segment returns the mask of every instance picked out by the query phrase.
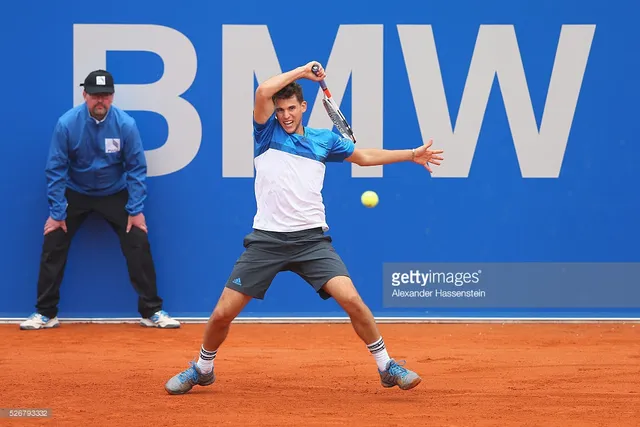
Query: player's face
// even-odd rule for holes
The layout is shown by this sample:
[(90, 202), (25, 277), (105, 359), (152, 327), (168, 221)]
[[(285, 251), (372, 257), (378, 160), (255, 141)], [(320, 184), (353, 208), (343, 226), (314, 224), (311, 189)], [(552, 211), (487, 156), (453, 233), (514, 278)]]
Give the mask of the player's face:
[(101, 120), (105, 117), (112, 103), (114, 95), (112, 94), (87, 94), (86, 91), (83, 95), (88, 108), (94, 118)]
[(283, 129), (289, 134), (296, 133), (302, 134), (302, 127), (301, 123), (303, 114), (306, 110), (307, 105), (306, 101), (299, 102), (295, 95), (287, 99), (276, 99), (275, 105), (276, 117)]

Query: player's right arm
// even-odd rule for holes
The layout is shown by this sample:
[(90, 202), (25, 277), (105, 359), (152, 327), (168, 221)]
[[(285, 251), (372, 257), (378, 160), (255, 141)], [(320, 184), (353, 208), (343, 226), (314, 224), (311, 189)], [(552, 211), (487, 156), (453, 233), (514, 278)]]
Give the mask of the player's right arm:
[(351, 153), (347, 148), (351, 145), (347, 138), (338, 138), (338, 143), (334, 145), (332, 152), (332, 156), (339, 156), (343, 154), (344, 160), (363, 166), (373, 166), (390, 164), (410, 161), (422, 165), (432, 174), (432, 170), (429, 164), (440, 165), (443, 157), (439, 155), (445, 152), (442, 150), (429, 150), (433, 142), (431, 139), (425, 144), (415, 149), (401, 149), (397, 150), (370, 148), (351, 149)]
[[(275, 108), (272, 97), (280, 90), (289, 84), (301, 78), (306, 78), (314, 81), (318, 81), (325, 78), (325, 72), (321, 65), (315, 61), (311, 61), (305, 65), (296, 68), (287, 72), (274, 76), (260, 84), (256, 90), (255, 94), (254, 117), (255, 122), (259, 124), (264, 124), (272, 115)], [(318, 77), (312, 71), (312, 65), (318, 65), (319, 69)]]
[(68, 146), (68, 136), (66, 127), (59, 121), (55, 128), (52, 138), (45, 169), (45, 173), (47, 182), (47, 193), (50, 215), (51, 219), (55, 221), (62, 221), (66, 219), (66, 213), (67, 201), (65, 195), (68, 170), (69, 165)]

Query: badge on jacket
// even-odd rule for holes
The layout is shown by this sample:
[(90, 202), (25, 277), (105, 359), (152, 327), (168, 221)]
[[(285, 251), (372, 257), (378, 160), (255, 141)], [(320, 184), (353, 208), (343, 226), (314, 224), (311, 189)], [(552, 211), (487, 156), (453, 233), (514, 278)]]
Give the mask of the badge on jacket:
[(106, 138), (105, 141), (105, 152), (108, 153), (112, 153), (119, 152), (120, 150), (120, 139), (118, 138)]

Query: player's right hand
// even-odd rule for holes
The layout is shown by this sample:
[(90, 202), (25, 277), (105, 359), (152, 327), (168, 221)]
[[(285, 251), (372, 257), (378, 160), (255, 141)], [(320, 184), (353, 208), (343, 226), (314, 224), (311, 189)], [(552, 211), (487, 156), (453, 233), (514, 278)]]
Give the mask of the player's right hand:
[[(326, 77), (325, 71), (321, 64), (317, 61), (311, 61), (304, 66), (304, 77), (310, 80), (318, 82)], [(317, 75), (311, 70), (314, 65), (318, 66), (319, 70)]]
[(52, 218), (50, 216), (45, 223), (44, 230), (44, 235), (46, 235), (51, 232), (59, 228), (62, 228), (65, 233), (67, 232), (66, 220), (57, 221)]

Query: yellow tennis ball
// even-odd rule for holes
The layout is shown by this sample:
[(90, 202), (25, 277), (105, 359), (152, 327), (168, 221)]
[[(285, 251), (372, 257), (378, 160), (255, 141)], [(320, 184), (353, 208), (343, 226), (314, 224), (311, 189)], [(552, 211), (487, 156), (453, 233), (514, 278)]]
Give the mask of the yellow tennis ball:
[(363, 205), (370, 208), (374, 207), (378, 204), (379, 200), (378, 195), (373, 191), (365, 191), (362, 195), (361, 197), (361, 201)]

